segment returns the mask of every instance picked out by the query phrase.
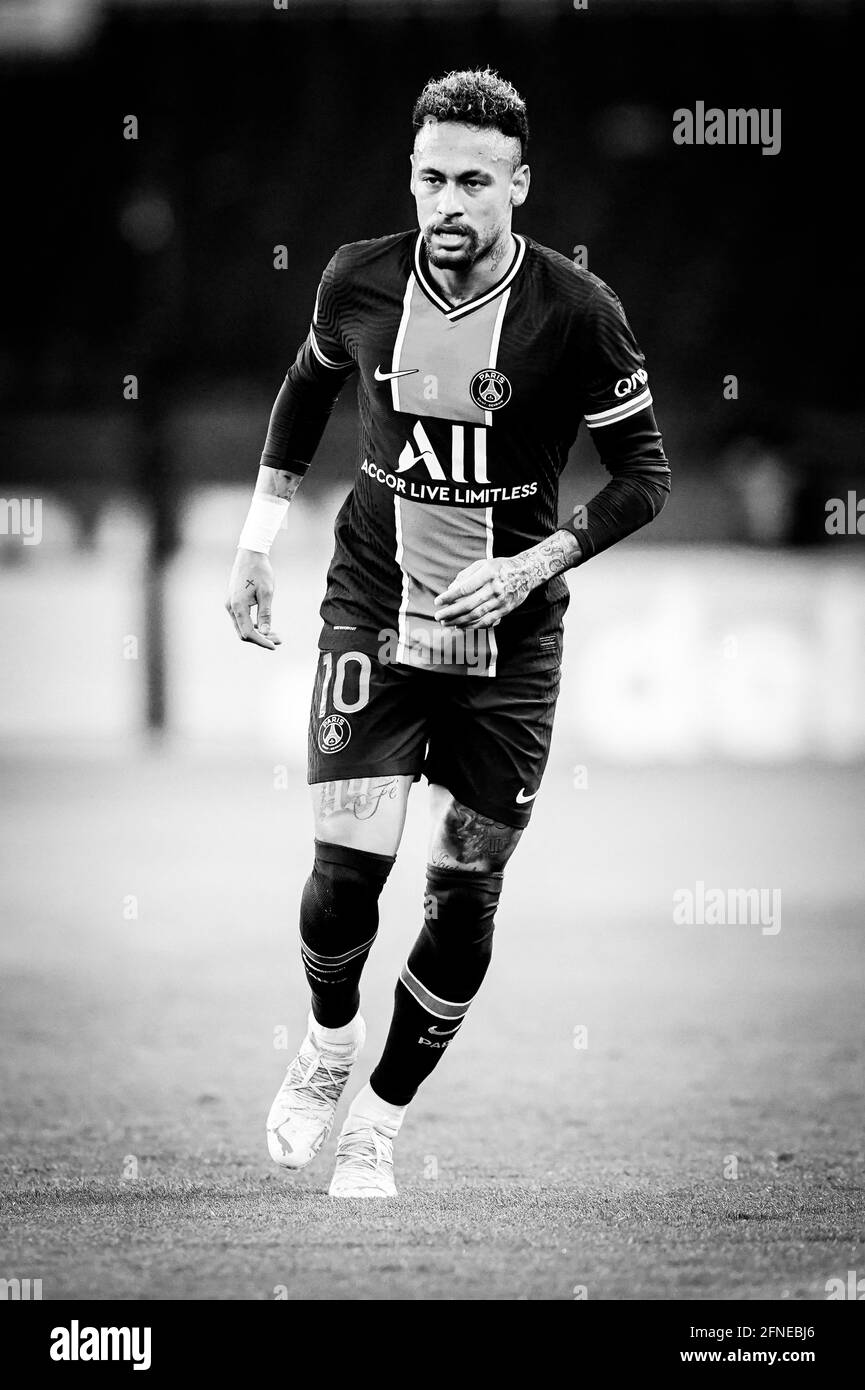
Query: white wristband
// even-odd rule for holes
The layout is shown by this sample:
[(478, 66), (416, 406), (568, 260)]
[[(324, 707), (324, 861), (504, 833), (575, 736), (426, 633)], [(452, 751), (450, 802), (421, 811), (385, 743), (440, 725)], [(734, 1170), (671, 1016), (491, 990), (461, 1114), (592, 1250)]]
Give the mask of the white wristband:
[(286, 516), (290, 504), (287, 499), (256, 492), (253, 496), (249, 511), (238, 542), (238, 548), (269, 554), (272, 544)]

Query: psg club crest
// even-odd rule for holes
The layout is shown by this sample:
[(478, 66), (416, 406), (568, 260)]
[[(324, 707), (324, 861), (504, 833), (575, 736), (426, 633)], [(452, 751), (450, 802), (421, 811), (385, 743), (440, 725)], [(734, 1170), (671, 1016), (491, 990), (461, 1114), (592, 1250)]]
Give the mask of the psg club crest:
[(512, 391), (511, 385), (507, 377), (499, 371), (489, 368), (476, 373), (470, 381), (470, 395), (476, 405), (485, 410), (495, 410), (507, 404), (511, 397)]
[(318, 733), (318, 747), (322, 753), (329, 754), (338, 752), (348, 744), (351, 736), (351, 728), (348, 720), (338, 714), (331, 714), (324, 719), (320, 725)]

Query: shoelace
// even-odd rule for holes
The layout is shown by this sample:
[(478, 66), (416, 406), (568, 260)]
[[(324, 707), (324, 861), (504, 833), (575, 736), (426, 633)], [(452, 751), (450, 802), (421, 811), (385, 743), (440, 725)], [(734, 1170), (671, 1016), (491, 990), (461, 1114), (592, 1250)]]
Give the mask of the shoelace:
[[(328, 1061), (321, 1053), (317, 1052), (310, 1058), (308, 1066), (304, 1067), (304, 1058), (300, 1053), (291, 1064), (281, 1090), (285, 1091), (306, 1092), (307, 1094), (298, 1098), (330, 1106), (335, 1105), (339, 1099), (351, 1069), (351, 1063), (340, 1064), (334, 1060)], [(315, 1074), (320, 1069), (323, 1073), (321, 1077), (314, 1080)]]
[(338, 1159), (341, 1164), (343, 1160), (350, 1161), (352, 1165), (367, 1169), (372, 1173), (378, 1173), (380, 1159), (389, 1165), (393, 1162), (389, 1147), (374, 1128), (365, 1129), (341, 1135), (338, 1150)]

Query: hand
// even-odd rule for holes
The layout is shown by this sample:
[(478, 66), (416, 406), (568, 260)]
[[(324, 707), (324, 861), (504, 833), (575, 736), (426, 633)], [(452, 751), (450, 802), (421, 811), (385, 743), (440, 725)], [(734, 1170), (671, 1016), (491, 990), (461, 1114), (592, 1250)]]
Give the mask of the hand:
[[(225, 606), (231, 617), (238, 635), (243, 640), (273, 651), (281, 642), (279, 636), (270, 629), (272, 600), (274, 591), (273, 571), (268, 557), (261, 552), (237, 549), (229, 583), (229, 588)], [(255, 622), (252, 617), (252, 607), (257, 607)]]
[(435, 599), (435, 615), (437, 620), (446, 625), (465, 628), (494, 626), (524, 601), (532, 586), (530, 576), (523, 571), (518, 557), (501, 557), (476, 561), (460, 572), (446, 590)]

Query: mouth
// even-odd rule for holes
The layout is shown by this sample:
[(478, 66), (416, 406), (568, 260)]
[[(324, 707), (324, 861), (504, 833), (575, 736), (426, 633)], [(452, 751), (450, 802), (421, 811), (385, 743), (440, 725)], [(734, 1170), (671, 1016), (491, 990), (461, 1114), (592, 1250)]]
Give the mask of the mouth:
[(467, 234), (463, 231), (456, 229), (434, 229), (433, 236), (446, 244), (454, 244), (467, 239)]

